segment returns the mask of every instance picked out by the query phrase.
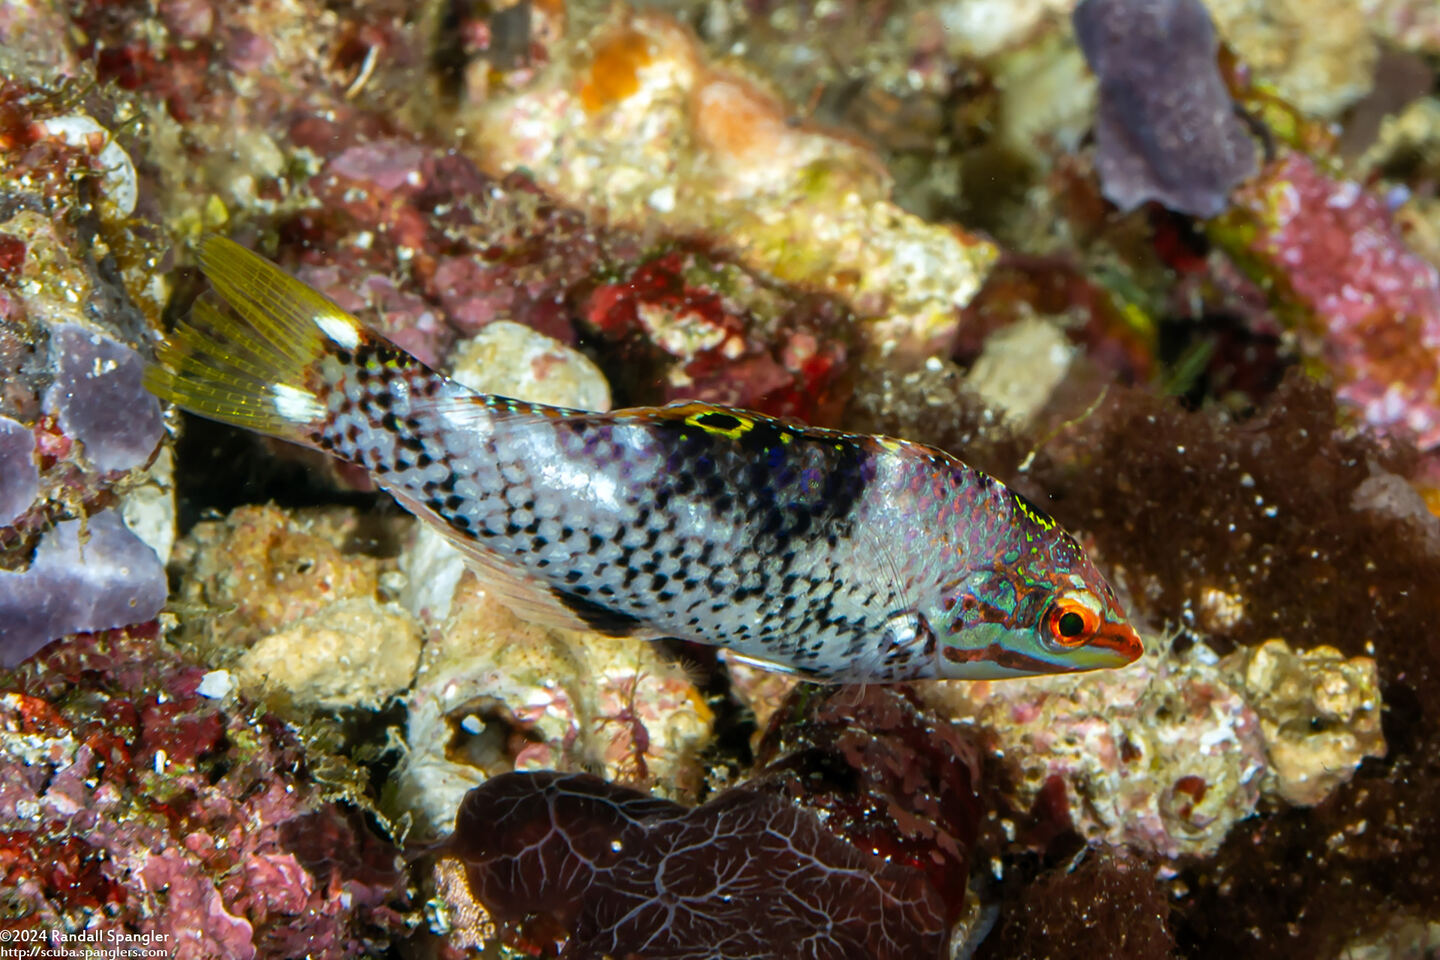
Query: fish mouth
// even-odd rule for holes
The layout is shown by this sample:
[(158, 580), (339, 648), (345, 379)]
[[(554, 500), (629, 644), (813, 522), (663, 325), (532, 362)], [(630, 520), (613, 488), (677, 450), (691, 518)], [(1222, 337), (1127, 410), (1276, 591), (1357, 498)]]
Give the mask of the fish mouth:
[(1126, 622), (1108, 622), (1086, 643), (1087, 651), (1097, 655), (1105, 667), (1118, 667), (1128, 665), (1138, 659), (1144, 652), (1143, 644), (1137, 631)]

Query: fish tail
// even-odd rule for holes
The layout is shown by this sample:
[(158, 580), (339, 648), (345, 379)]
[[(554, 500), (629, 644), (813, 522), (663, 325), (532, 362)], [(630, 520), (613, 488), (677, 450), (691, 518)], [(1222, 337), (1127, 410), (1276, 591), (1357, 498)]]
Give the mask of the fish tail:
[(332, 302), (261, 257), (225, 238), (210, 235), (200, 243), (199, 263), (217, 293), (234, 311), (226, 311), (207, 296), (198, 300), (189, 314), (157, 348), (155, 362), (146, 368), (144, 383), (156, 395), (202, 416), (299, 443), (314, 445), (329, 415), (323, 398), (335, 381), (336, 369), (327, 370), (327, 357), (346, 367), (366, 334), (356, 320)]

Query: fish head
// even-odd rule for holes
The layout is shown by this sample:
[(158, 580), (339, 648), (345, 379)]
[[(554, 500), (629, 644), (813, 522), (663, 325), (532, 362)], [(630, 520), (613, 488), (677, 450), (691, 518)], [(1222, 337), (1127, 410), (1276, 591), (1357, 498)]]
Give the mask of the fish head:
[(944, 602), (943, 627), (937, 631), (940, 677), (957, 679), (992, 679), (1115, 668), (1131, 664), (1144, 652), (1140, 637), (1128, 621), (1113, 590), (1070, 535), (1056, 528), (1052, 535), (1025, 551), (1010, 551), (989, 568), (971, 573)]

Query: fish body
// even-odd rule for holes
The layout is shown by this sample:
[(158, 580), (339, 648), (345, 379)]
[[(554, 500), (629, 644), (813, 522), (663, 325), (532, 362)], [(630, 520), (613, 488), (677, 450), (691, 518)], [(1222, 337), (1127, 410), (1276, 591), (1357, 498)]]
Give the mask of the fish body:
[(758, 664), (830, 682), (883, 682), (935, 677), (984, 679), (1124, 665), (1140, 655), (1140, 643), (1109, 587), (1072, 538), (1051, 519), (995, 479), (934, 448), (899, 440), (796, 425), (747, 411), (696, 402), (598, 413), (557, 408), (477, 393), (425, 366), (268, 262), (228, 241), (209, 237), (201, 247), (201, 265), (239, 320), (203, 302), (159, 350), (146, 381), (157, 394), (195, 412), (317, 448), (368, 470), (380, 486), (459, 547), (483, 581), (521, 614), (541, 622), (642, 638), (672, 637), (722, 646)]

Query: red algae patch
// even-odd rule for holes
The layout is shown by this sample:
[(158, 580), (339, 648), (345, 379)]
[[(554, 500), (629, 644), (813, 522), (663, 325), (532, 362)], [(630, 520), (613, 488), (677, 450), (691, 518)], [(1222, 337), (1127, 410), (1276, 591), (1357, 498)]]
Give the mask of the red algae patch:
[(583, 774), (501, 774), (469, 793), (460, 808), (454, 834), (439, 849), (438, 883), (464, 925), (458, 939), (473, 946), (494, 939), (532, 953), (558, 943), (564, 957), (643, 956), (650, 960), (687, 960), (743, 956), (761, 960), (910, 960), (940, 956), (963, 909), (970, 853), (980, 816), (973, 748), (960, 731), (924, 712), (902, 689), (873, 687), (798, 691), (787, 701), (761, 750), (763, 767), (756, 777), (692, 809)]

